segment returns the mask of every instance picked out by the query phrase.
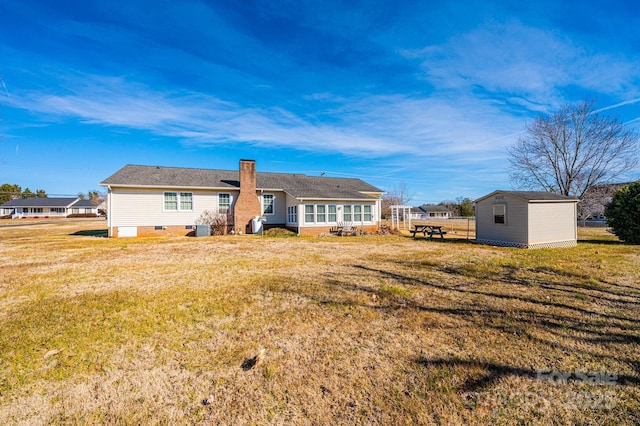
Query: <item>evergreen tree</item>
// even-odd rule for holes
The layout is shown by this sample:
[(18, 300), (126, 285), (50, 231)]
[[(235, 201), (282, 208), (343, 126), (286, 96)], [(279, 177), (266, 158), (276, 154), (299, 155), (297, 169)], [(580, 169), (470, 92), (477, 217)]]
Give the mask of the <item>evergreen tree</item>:
[(22, 191), (20, 185), (14, 184), (5, 183), (0, 186), (0, 204), (3, 204), (13, 199), (20, 198)]
[(25, 188), (25, 189), (22, 193), (22, 198), (24, 199), (31, 198), (35, 198), (36, 196), (36, 194), (32, 192), (29, 188)]
[(615, 235), (622, 240), (629, 243), (640, 244), (640, 180), (635, 182), (621, 188), (613, 194), (612, 201), (605, 206), (604, 213), (607, 219), (607, 223), (612, 229)]

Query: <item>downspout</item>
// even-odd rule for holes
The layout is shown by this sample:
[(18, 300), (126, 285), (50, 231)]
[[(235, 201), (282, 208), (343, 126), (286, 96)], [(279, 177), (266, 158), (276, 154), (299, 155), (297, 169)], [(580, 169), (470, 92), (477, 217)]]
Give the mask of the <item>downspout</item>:
[(577, 202), (575, 202), (574, 204), (573, 202), (574, 208), (574, 225), (575, 223), (574, 230), (574, 238), (576, 241), (576, 243), (578, 239), (577, 232)]
[(108, 210), (108, 222), (109, 234), (112, 238), (114, 237), (113, 233), (112, 220), (112, 190), (111, 186), (107, 186), (108, 190), (107, 196)]
[(302, 218), (301, 213), (301, 204), (303, 201), (303, 199), (299, 199), (299, 203), (296, 205), (297, 213), (297, 236), (300, 237), (300, 226)]

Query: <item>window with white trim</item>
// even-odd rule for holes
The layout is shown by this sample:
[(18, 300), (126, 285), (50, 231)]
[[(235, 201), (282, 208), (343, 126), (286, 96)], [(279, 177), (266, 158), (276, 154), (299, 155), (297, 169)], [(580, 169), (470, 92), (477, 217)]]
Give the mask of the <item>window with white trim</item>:
[(230, 194), (223, 193), (219, 193), (221, 194), (218, 194), (218, 212), (226, 214), (230, 210), (231, 202), (231, 198)]
[(287, 222), (290, 223), (297, 223), (297, 206), (291, 206), (287, 207)]
[(337, 223), (338, 219), (337, 210), (338, 210), (337, 205), (331, 205), (319, 204), (313, 205), (309, 204), (305, 206), (305, 223), (315, 223), (322, 224), (333, 223)]
[(337, 206), (335, 205), (329, 205), (327, 206), (328, 210), (328, 222), (333, 223), (337, 222)]
[(273, 215), (274, 213), (274, 195), (272, 194), (265, 194), (262, 196), (263, 206), (263, 214), (266, 215)]
[(314, 223), (315, 221), (315, 214), (314, 205), (305, 205), (305, 223)]
[(495, 224), (499, 224), (506, 225), (506, 205), (504, 204), (497, 204), (493, 205), (493, 223)]
[(180, 210), (183, 211), (189, 211), (193, 210), (193, 194), (188, 192), (181, 192), (180, 195)]
[(164, 210), (167, 211), (177, 211), (178, 207), (177, 198), (177, 193), (175, 192), (165, 192), (164, 195)]
[(370, 205), (365, 205), (363, 206), (364, 216), (364, 221), (367, 222), (371, 222), (372, 220), (372, 206)]
[(326, 206), (324, 205), (316, 205), (316, 222), (319, 223), (325, 223), (326, 221)]
[(369, 223), (373, 222), (373, 205), (343, 205), (343, 221), (347, 222), (360, 223), (366, 222)]
[(164, 211), (193, 211), (193, 194), (190, 192), (164, 192)]
[(343, 220), (346, 222), (351, 222), (352, 220), (352, 206), (350, 205), (344, 205), (343, 208), (344, 209), (343, 214)]
[(354, 216), (354, 222), (360, 222), (362, 221), (362, 217), (361, 213), (362, 209), (362, 206), (358, 205), (354, 205), (353, 208), (354, 213), (353, 218)]

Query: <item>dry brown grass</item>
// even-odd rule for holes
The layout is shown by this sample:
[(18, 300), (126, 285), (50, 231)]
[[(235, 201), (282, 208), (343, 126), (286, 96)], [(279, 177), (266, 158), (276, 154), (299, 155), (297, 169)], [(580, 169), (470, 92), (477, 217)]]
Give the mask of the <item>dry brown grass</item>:
[[(583, 241), (574, 249), (530, 251), (479, 246), (450, 238), (444, 241), (414, 240), (405, 236), (283, 239), (248, 236), (200, 238), (108, 239), (89, 236), (105, 222), (93, 220), (20, 227), (0, 226), (0, 355), (0, 421), (9, 424), (309, 424), (632, 424), (640, 422), (640, 323), (640, 247), (620, 244), (600, 229), (580, 230)], [(592, 372), (615, 374), (611, 384), (572, 380), (564, 384), (538, 378), (538, 370), (569, 374)]]

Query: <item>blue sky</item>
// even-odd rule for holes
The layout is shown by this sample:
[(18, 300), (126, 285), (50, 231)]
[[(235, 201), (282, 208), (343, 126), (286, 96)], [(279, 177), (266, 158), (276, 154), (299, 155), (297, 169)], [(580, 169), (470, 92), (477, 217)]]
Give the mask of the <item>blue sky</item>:
[[(77, 1), (0, 0), (0, 183), (12, 183), (62, 196), (99, 188), (98, 183), (126, 164), (237, 169), (239, 158), (256, 159), (258, 170), (359, 177), (387, 191), (406, 184), (416, 205), (464, 197), (477, 198), (496, 189), (509, 189), (506, 148), (516, 141), (526, 121), (566, 103), (595, 98), (598, 107), (636, 128), (640, 127), (640, 9), (634, 1), (373, 1), (117, 1)], [(640, 179), (640, 169), (628, 178)]]

